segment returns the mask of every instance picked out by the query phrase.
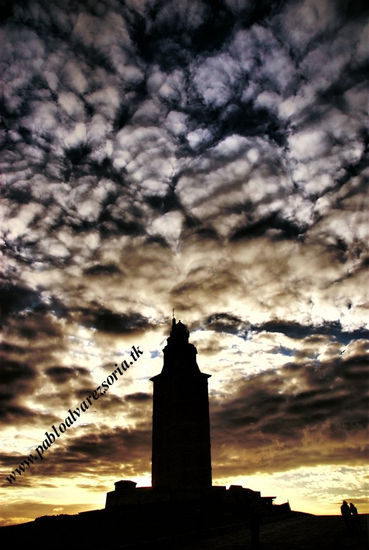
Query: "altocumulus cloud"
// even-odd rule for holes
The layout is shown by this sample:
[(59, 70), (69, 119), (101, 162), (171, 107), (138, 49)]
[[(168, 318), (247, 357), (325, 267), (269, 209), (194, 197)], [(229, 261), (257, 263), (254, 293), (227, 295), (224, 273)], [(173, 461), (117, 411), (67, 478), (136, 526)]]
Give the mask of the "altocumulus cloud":
[[(151, 353), (152, 361), (130, 376), (87, 418), (86, 424), (54, 450), (47, 465), (27, 478), (31, 487), (54, 477), (56, 485), (68, 472), (101, 477), (101, 487), (114, 472), (109, 461), (125, 476), (143, 476), (149, 472), (150, 388), (148, 380), (160, 367), (158, 352), (165, 342), (165, 323), (172, 306), (191, 328), (193, 341), (198, 344), (203, 370), (212, 374), (213, 462), (216, 477), (289, 470), (301, 466), (362, 464), (365, 452), (365, 367), (368, 355), (367, 292), (368, 244), (368, 133), (366, 125), (368, 77), (368, 9), (365, 2), (344, 0), (222, 1), (113, 0), (53, 3), (41, 0), (5, 2), (1, 17), (1, 114), (4, 130), (1, 136), (1, 271), (0, 288), (3, 337), (0, 352), (4, 364), (0, 397), (5, 442), (1, 460), (6, 472), (62, 413), (85, 392), (95, 387), (102, 374), (135, 342)], [(25, 435), (21, 445), (14, 435), (14, 425)]]

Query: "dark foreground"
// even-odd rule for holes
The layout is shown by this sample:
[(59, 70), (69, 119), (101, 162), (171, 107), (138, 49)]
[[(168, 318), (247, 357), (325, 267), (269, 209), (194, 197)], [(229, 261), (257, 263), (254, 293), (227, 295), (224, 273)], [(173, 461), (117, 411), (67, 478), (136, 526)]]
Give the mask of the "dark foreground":
[[(360, 532), (349, 534), (340, 516), (316, 516), (291, 512), (290, 516), (278, 521), (261, 525), (259, 550), (368, 550), (368, 515), (360, 515)], [(204, 540), (176, 546), (176, 550), (247, 550), (252, 548), (250, 530), (245, 528), (239, 528), (219, 536), (209, 536)]]
[[(221, 550), (252, 549), (250, 527), (246, 524), (238, 521), (233, 524), (214, 526), (205, 529), (198, 525), (188, 525), (185, 531), (179, 532), (168, 522), (165, 529), (156, 530), (153, 524), (149, 525), (145, 521), (129, 523), (119, 514), (107, 514), (103, 511), (96, 511), (85, 515), (45, 517), (27, 524), (0, 528), (0, 538), (3, 548), (19, 549), (29, 547), (36, 548), (41, 546), (45, 548), (76, 550), (86, 549), (93, 550), (132, 550), (158, 548), (165, 550)], [(275, 518), (264, 518), (260, 528), (260, 550), (368, 550), (368, 515), (359, 516), (360, 530), (349, 534), (340, 516), (316, 516), (294, 512)]]

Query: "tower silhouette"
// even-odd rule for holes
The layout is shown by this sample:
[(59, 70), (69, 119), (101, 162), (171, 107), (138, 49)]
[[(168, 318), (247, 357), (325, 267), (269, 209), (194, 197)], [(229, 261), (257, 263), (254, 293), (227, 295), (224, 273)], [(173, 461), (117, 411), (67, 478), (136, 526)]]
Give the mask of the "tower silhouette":
[(185, 325), (173, 318), (171, 332), (164, 350), (164, 363), (161, 373), (151, 378), (154, 384), (153, 401), (152, 464), (152, 487), (174, 489), (204, 489), (212, 486), (208, 388), (208, 374), (201, 373), (196, 361), (197, 348), (188, 342), (189, 332)]
[(167, 339), (167, 344), (163, 350), (164, 360), (162, 371), (151, 379), (153, 387), (152, 458), (152, 487), (136, 487), (136, 482), (129, 480), (122, 480), (115, 482), (115, 490), (106, 494), (106, 510), (122, 507), (124, 514), (131, 514), (131, 521), (136, 523), (144, 517), (146, 524), (151, 523), (153, 531), (160, 525), (165, 532), (168, 528), (178, 533), (185, 532), (189, 526), (205, 524), (215, 526), (221, 523), (226, 524), (230, 518), (245, 521), (246, 514), (257, 526), (258, 508), (262, 507), (272, 509), (273, 497), (261, 497), (260, 492), (234, 485), (228, 488), (212, 484), (208, 383), (209, 375), (201, 372), (196, 361), (197, 350), (195, 346), (189, 342), (189, 332), (184, 324), (173, 317), (170, 335)]

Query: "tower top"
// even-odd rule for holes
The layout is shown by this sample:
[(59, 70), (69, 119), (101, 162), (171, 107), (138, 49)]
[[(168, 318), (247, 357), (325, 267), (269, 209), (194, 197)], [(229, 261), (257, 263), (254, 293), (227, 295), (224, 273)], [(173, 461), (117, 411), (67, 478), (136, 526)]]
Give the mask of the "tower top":
[(167, 340), (168, 344), (172, 344), (181, 345), (188, 344), (189, 332), (186, 326), (180, 321), (176, 322), (175, 316), (174, 318), (173, 316), (171, 330), (169, 338)]
[(177, 322), (175, 316), (172, 319), (170, 335), (167, 339), (167, 344), (163, 350), (164, 358), (164, 362), (162, 370), (160, 374), (150, 379), (153, 381), (163, 376), (178, 377), (186, 377), (196, 375), (204, 376), (208, 378), (210, 376), (201, 372), (196, 361), (197, 350), (195, 346), (189, 342), (189, 331), (186, 326), (180, 321)]

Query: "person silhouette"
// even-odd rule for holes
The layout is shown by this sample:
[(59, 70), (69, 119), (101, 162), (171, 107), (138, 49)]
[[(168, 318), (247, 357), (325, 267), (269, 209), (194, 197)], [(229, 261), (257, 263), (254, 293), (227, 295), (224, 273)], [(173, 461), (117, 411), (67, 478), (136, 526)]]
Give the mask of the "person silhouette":
[(345, 524), (348, 531), (351, 532), (351, 515), (350, 508), (348, 504), (344, 499), (343, 502), (340, 508), (343, 519)]
[(353, 529), (358, 532), (359, 530), (360, 532), (360, 521), (357, 508), (356, 507), (353, 503), (350, 503), (349, 508), (351, 517), (352, 525)]

